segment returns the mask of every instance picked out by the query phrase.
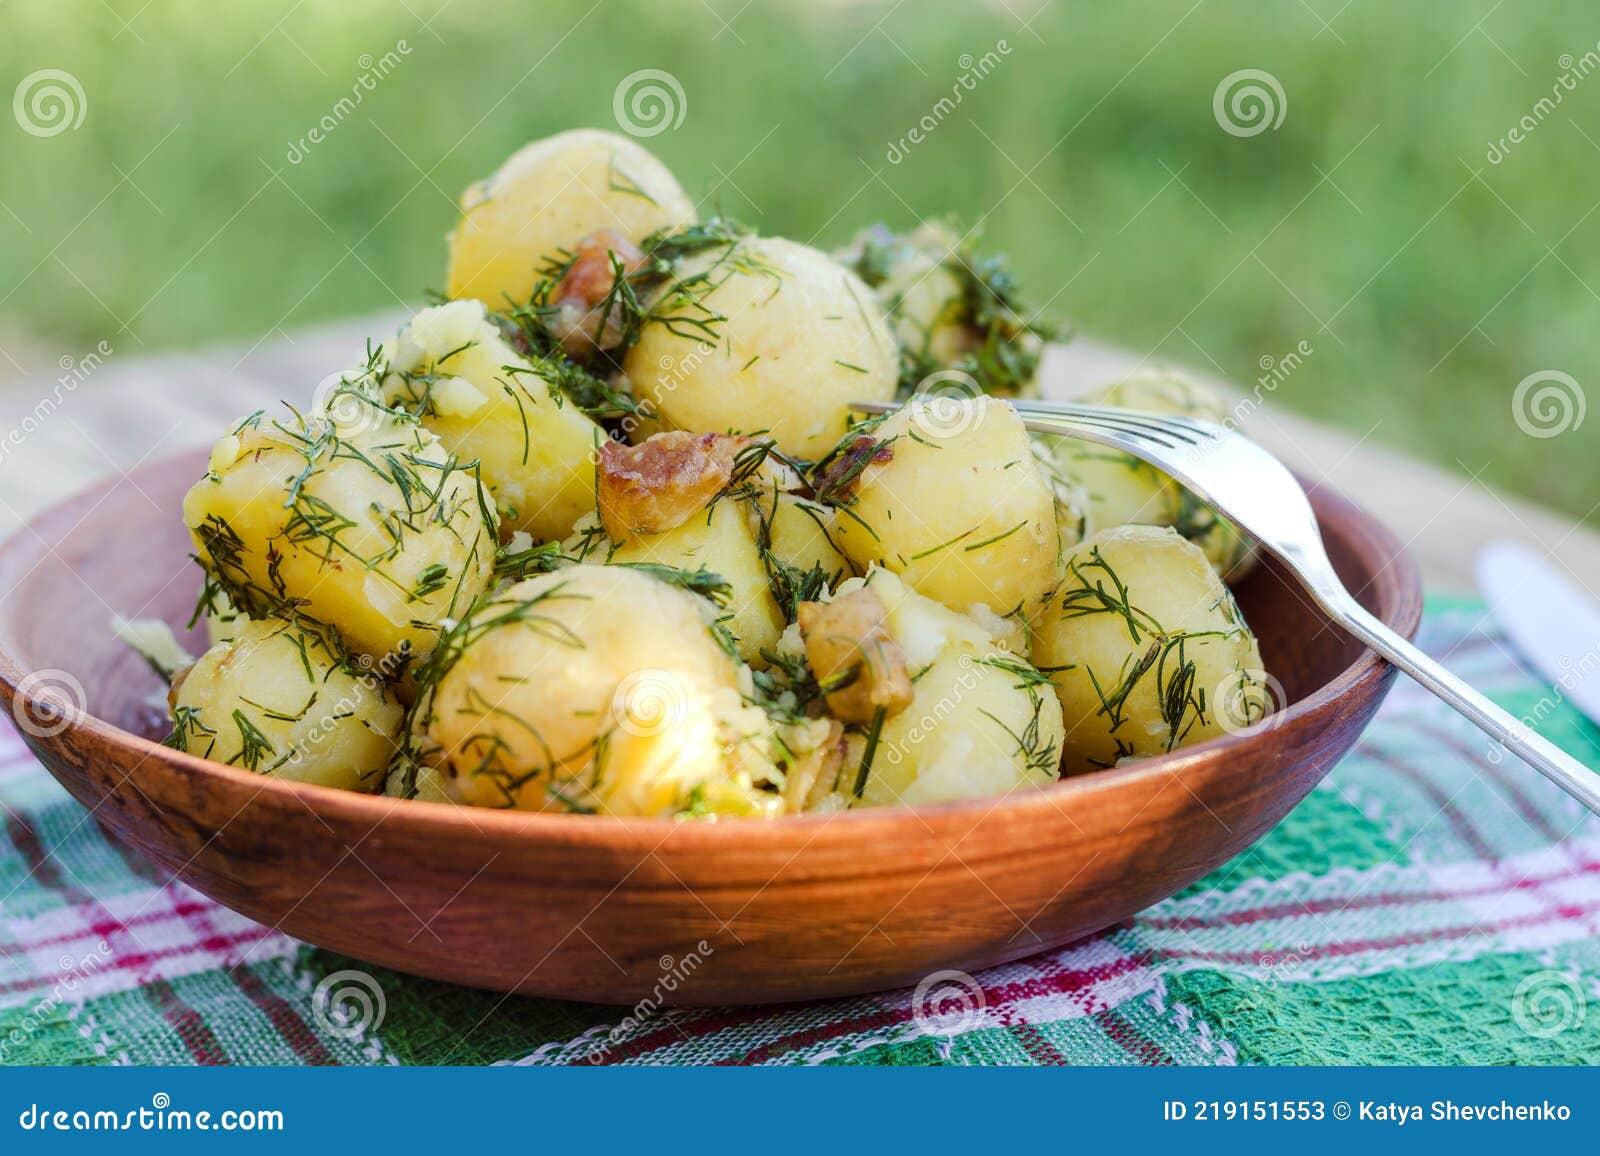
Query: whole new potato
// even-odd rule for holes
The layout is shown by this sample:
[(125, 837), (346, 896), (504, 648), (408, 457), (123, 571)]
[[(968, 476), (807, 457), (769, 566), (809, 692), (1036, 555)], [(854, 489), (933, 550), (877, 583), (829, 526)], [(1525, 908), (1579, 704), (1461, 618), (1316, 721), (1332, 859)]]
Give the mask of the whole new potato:
[(636, 244), (655, 231), (690, 224), (696, 219), (695, 207), (668, 169), (652, 153), (627, 137), (591, 128), (560, 133), (527, 145), (504, 162), (492, 176), (469, 187), (461, 198), (461, 217), (451, 236), (447, 285), (451, 298), (474, 297), (496, 309), (526, 304), (547, 263), (597, 231), (610, 231)]
[(443, 619), (464, 612), (487, 586), (492, 575), (498, 535), (497, 516), (474, 467), (448, 453), (433, 433), (389, 411), (355, 385), (332, 392), (324, 411), (272, 420), (258, 412), (215, 443), (207, 472), (185, 495), (182, 512), (202, 566), (238, 609), (257, 619), (280, 611), (334, 627), (350, 649), (382, 663), (391, 675), (402, 674), (410, 660), (432, 650)]
[(1064, 580), (1035, 623), (1033, 659), (1039, 669), (1050, 674), (1062, 707), (1066, 730), (1064, 764), (1069, 773), (1109, 767), (1124, 759), (1162, 754), (1260, 720), (1273, 705), (1257, 642), (1232, 596), (1200, 549), (1167, 527), (1128, 525), (1101, 531), (1068, 553)]
[(169, 703), (174, 722), (171, 745), (194, 754), (279, 778), (371, 793), (382, 788), (387, 766), (396, 753), (404, 713), (379, 672), (344, 653), (331, 632), (277, 619), (239, 620), (230, 638), (215, 644), (175, 679)]
[(772, 731), (762, 710), (746, 703), (748, 671), (724, 650), (712, 631), (712, 607), (690, 593), (630, 567), (580, 564), (516, 583), (456, 622), (418, 676), (423, 688), (413, 725), (420, 734), (419, 758), (442, 774), (451, 796), (466, 804), (527, 810), (590, 811), (632, 816), (775, 814), (782, 809), (781, 796), (759, 787), (774, 770), (768, 758)]
[(1059, 578), (1061, 550), (1055, 495), (1039, 464), (1020, 418), (1008, 403), (991, 397), (918, 396), (912, 399), (818, 471), (818, 490), (837, 505), (836, 542), (859, 572), (876, 563), (900, 575), (916, 591), (961, 611), (978, 603), (994, 614), (1027, 619), (1034, 613)]
[(851, 401), (886, 401), (894, 396), (898, 371), (896, 346), (879, 304), (860, 279), (825, 254), (796, 242), (775, 238), (751, 237), (684, 259), (673, 280), (651, 303), (638, 339), (622, 363), (634, 393), (662, 427), (702, 432), (765, 434), (788, 456), (813, 461), (828, 452), (848, 428)]

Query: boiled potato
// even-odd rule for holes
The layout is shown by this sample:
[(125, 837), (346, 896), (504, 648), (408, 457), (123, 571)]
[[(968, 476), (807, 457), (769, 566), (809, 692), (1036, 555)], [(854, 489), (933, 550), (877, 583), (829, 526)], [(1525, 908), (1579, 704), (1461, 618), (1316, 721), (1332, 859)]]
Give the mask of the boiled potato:
[(926, 221), (908, 234), (895, 235), (881, 225), (865, 231), (839, 257), (865, 280), (889, 314), (904, 356), (903, 376), (905, 389), (940, 371), (956, 371), (972, 379), (977, 390), (1005, 397), (1037, 393), (1035, 377), (1049, 329), (1025, 318), (1014, 279), (1003, 258), (980, 256), (946, 223)]
[(391, 764), (385, 781), (384, 794), (390, 797), (449, 804), (454, 804), (458, 801), (449, 791), (446, 781), (436, 768), (417, 764), (414, 759), (403, 755)]
[(761, 708), (747, 705), (750, 673), (719, 645), (712, 631), (710, 606), (692, 594), (632, 568), (581, 564), (516, 583), (454, 624), (418, 677), (424, 688), (417, 716), (421, 760), (441, 772), (452, 795), (463, 803), (530, 810), (595, 811), (618, 815), (771, 815), (782, 810), (781, 796), (761, 786), (778, 777), (770, 760), (771, 727)]
[(773, 595), (760, 543), (761, 527), (754, 501), (760, 492), (753, 479), (765, 468), (766, 444), (726, 435), (666, 431), (633, 446), (608, 440), (600, 449), (595, 478), (596, 505), (610, 546), (598, 555), (594, 541), (580, 536), (568, 549), (569, 556), (624, 565), (661, 566), (692, 574), (704, 571), (724, 583), (719, 600), (725, 605), (724, 621), (745, 661), (754, 662), (775, 643), (785, 623)]
[(1084, 518), (1086, 526), (1097, 529), (1127, 524), (1173, 525), (1180, 509), (1180, 487), (1169, 477), (1148, 463), (1120, 451), (1078, 439), (1063, 437), (1051, 439), (1058, 471), (1085, 497)]
[(690, 224), (697, 218), (693, 204), (664, 165), (646, 149), (624, 136), (596, 130), (572, 130), (531, 143), (510, 157), (493, 176), (468, 188), (461, 198), (461, 217), (450, 239), (447, 291), (452, 298), (475, 298), (495, 308), (527, 302), (547, 262), (591, 233), (607, 229), (637, 244), (656, 230)]
[(496, 515), (477, 474), (447, 452), (431, 432), (387, 412), (355, 387), (331, 397), (327, 412), (275, 421), (253, 414), (214, 445), (207, 474), (186, 493), (182, 510), (201, 564), (241, 611), (260, 619), (280, 610), (335, 626), (350, 649), (378, 661), (385, 675), (401, 675), (410, 659), (432, 650), (441, 620), (463, 612), (491, 581), (497, 536)]
[(1090, 532), (1090, 516), (1091, 502), (1089, 496), (1077, 479), (1071, 476), (1062, 468), (1055, 443), (1057, 439), (1046, 435), (1029, 433), (1030, 444), (1041, 472), (1051, 490), (1055, 505), (1057, 526), (1063, 549), (1068, 549), (1082, 541)]
[(194, 754), (285, 779), (359, 791), (376, 791), (382, 787), (386, 768), (396, 751), (404, 714), (382, 677), (345, 654), (328, 631), (275, 619), (255, 620), (235, 619), (232, 638), (213, 646), (175, 679), (169, 702), (175, 723), (170, 745)]
[(757, 547), (757, 529), (747, 501), (729, 497), (667, 532), (639, 537), (615, 547), (606, 561), (622, 565), (655, 564), (691, 572), (704, 569), (723, 579), (729, 586), (723, 622), (736, 641), (740, 655), (748, 662), (758, 662), (762, 653), (774, 646), (785, 625), (769, 586), (769, 576)]
[(674, 279), (650, 305), (638, 339), (622, 365), (635, 394), (662, 427), (699, 431), (765, 433), (787, 455), (811, 461), (824, 456), (847, 430), (850, 401), (892, 399), (897, 379), (897, 350), (880, 308), (860, 279), (817, 250), (783, 239), (748, 237), (728, 246), (684, 259)]
[[(846, 580), (831, 604), (837, 607), (866, 591), (874, 595), (893, 645), (877, 666), (900, 664), (909, 678), (910, 698), (879, 696), (887, 704), (880, 727), (856, 722), (827, 792), (815, 797), (811, 809), (836, 809), (841, 806), (931, 803), (1045, 785), (1058, 778), (1062, 733), (1061, 710), (1046, 678), (1010, 648), (1018, 641), (1006, 625), (961, 614), (915, 592), (891, 572), (877, 568), (865, 577)], [(856, 623), (844, 622), (838, 628), (842, 634), (865, 634)], [(817, 640), (801, 632), (809, 655), (815, 655)], [(794, 648), (798, 631), (790, 630), (784, 645)], [(889, 681), (877, 668), (871, 673), (881, 682)]]
[(1129, 525), (1103, 530), (1074, 549), (1066, 560), (1066, 577), (1035, 624), (1034, 661), (1054, 682), (1066, 723), (1065, 766), (1070, 773), (1108, 767), (1123, 759), (1161, 754), (1258, 720), (1270, 702), (1257, 643), (1229, 592), (1200, 549), (1167, 527)]
[[(1055, 457), (1063, 474), (1080, 486), (1088, 498), (1088, 522), (1092, 531), (1130, 522), (1171, 526), (1198, 545), (1228, 583), (1243, 577), (1255, 563), (1255, 546), (1248, 537), (1204, 502), (1147, 462), (1088, 442), (1052, 438)], [(1222, 423), (1227, 415), (1221, 399), (1213, 392), (1182, 375), (1167, 369), (1141, 369), (1081, 399), (1086, 402), (1154, 414), (1177, 414)]]
[[(1059, 578), (1061, 550), (1054, 495), (1035, 458), (1028, 436), (1013, 407), (995, 398), (914, 398), (869, 432), (871, 444), (850, 450), (818, 471), (818, 489), (839, 504), (836, 543), (859, 571), (878, 563), (899, 574), (917, 591), (959, 610), (978, 603), (997, 615), (1026, 618), (1034, 612)], [(853, 481), (839, 481), (839, 461), (848, 461), (852, 453), (866, 459)]]
[(479, 301), (454, 301), (418, 312), (402, 333), (382, 381), (385, 399), (415, 416), (461, 461), (478, 461), (482, 477), (499, 507), (502, 531), (524, 530), (540, 541), (558, 540), (570, 533), (578, 518), (593, 508), (593, 455), (606, 433), (572, 402), (562, 400), (555, 386), (507, 343)]
[(774, 490), (759, 497), (759, 512), (767, 538), (767, 549), (773, 560), (790, 570), (804, 575), (817, 570), (831, 586), (853, 573), (849, 563), (836, 545), (838, 526), (836, 511), (830, 507), (792, 493)]

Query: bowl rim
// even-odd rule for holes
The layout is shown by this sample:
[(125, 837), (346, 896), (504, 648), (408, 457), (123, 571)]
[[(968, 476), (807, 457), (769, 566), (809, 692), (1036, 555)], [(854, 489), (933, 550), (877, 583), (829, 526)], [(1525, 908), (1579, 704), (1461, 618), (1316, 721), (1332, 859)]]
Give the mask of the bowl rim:
[[(1021, 814), (1059, 808), (1061, 802), (1168, 776), (1279, 732), (1315, 731), (1329, 712), (1351, 699), (1380, 698), (1394, 669), (1368, 648), (1317, 690), (1257, 724), (1168, 753), (1010, 793), (923, 804), (898, 804), (854, 810), (778, 816), (772, 819), (689, 822), (676, 818), (579, 815), (474, 807), (345, 790), (264, 775), (183, 752), (126, 730), (85, 710), (74, 711), (64, 728), (48, 736), (33, 736), (16, 727), (26, 743), (49, 746), (80, 734), (137, 755), (136, 768), (152, 760), (193, 779), (219, 778), (236, 788), (253, 787), (252, 803), (264, 793), (282, 803), (298, 802), (323, 816), (372, 825), (374, 830), (401, 808), (422, 828), (458, 830), (465, 823), (484, 835), (550, 837), (572, 844), (603, 845), (634, 842), (658, 847), (670, 836), (678, 846), (721, 845), (745, 840), (752, 832), (774, 842), (791, 833), (808, 845), (825, 829), (843, 822), (852, 839), (913, 821), (953, 824), (967, 818), (975, 825), (996, 809)], [(1388, 625), (1409, 639), (1420, 624), (1423, 606), (1420, 573), (1413, 557), (1381, 521), (1332, 488), (1300, 480), (1319, 515), (1325, 506), (1350, 518), (1391, 558), (1367, 584), (1389, 589), (1394, 604), (1377, 615)], [(70, 509), (99, 502), (126, 484), (126, 478), (116, 477), (79, 490), (36, 511), (0, 541), (0, 559), (17, 548), (35, 526)], [(32, 673), (0, 646), (0, 694), (15, 717), (21, 682)], [(143, 464), (138, 470), (157, 469), (202, 452), (195, 449)]]

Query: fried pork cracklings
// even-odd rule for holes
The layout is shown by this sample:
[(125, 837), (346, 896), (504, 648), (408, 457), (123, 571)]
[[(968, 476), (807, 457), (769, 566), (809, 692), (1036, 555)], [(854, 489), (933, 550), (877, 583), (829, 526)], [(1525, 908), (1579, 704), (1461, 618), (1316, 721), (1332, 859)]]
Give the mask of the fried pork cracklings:
[[(703, 220), (665, 165), (632, 140), (583, 129), (530, 144), (468, 193), (450, 242), (446, 300), (423, 309), (295, 405), (253, 414), (224, 431), (182, 508), (205, 579), (198, 609), (212, 644), (197, 660), (159, 646), (170, 681), (171, 745), (261, 774), (439, 804), (710, 821), (994, 796), (1179, 748), (1266, 713), (1267, 680), (1255, 641), (1225, 584), (1249, 566), (1250, 544), (1167, 477), (1089, 446), (1031, 437), (1005, 396), (1031, 392), (1047, 329), (1029, 313), (1007, 264), (941, 223), (868, 230), (835, 256), (716, 217)], [(1222, 418), (1221, 405), (1199, 387), (1165, 371), (1111, 383), (1096, 400), (1130, 408)], [(906, 404), (886, 417), (863, 418), (851, 405), (902, 397)]]

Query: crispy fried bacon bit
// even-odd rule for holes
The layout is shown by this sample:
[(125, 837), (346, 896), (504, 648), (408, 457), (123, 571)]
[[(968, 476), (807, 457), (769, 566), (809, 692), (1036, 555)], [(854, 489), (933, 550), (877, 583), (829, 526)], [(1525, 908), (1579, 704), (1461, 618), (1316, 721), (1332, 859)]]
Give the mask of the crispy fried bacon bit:
[(825, 695), (829, 712), (845, 722), (868, 724), (880, 708), (886, 717), (895, 715), (912, 703), (913, 692), (907, 657), (888, 631), (886, 607), (874, 592), (864, 586), (827, 603), (801, 602), (796, 611), (807, 658)]
[(853, 439), (848, 446), (836, 452), (813, 476), (813, 488), (817, 499), (834, 504), (847, 504), (852, 500), (861, 475), (870, 464), (887, 462), (893, 458), (893, 446), (887, 442), (880, 442), (865, 433)]
[(704, 508), (732, 481), (738, 455), (748, 443), (748, 439), (720, 434), (696, 434), (684, 431), (671, 431), (655, 434), (637, 446), (609, 440), (602, 444), (598, 468), (598, 494), (600, 517), (610, 539), (623, 543), (644, 535), (664, 532), (683, 524)]
[(621, 307), (612, 294), (618, 275), (617, 262), (624, 277), (639, 270), (647, 261), (641, 250), (624, 236), (611, 230), (599, 230), (584, 237), (577, 245), (573, 259), (551, 292), (549, 304), (552, 308), (543, 321), (548, 332), (568, 356), (581, 359), (598, 351), (616, 348), (623, 338)]

